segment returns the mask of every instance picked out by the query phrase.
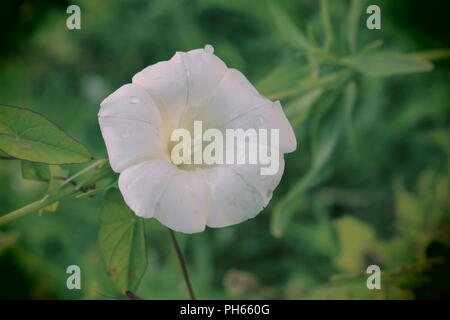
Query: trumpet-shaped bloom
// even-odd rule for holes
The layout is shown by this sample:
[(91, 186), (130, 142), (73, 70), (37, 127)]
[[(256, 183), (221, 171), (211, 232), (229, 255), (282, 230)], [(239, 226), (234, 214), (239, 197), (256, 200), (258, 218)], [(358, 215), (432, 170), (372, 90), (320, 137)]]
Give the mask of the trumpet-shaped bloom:
[[(280, 181), (284, 168), (283, 154), (296, 150), (296, 139), (291, 126), (285, 116), (279, 102), (273, 102), (261, 95), (240, 71), (227, 67), (223, 61), (214, 54), (212, 46), (208, 45), (204, 48), (183, 52), (177, 52), (170, 60), (159, 62), (144, 69), (134, 76), (131, 83), (122, 86), (103, 101), (98, 115), (100, 127), (107, 149), (111, 166), (114, 171), (120, 173), (119, 188), (127, 205), (140, 217), (157, 219), (164, 225), (176, 231), (187, 233), (201, 232), (206, 227), (223, 227), (239, 223), (255, 216), (269, 203), (273, 191)], [(194, 121), (202, 121), (205, 128), (216, 128), (222, 131), (229, 129), (279, 129), (278, 170), (275, 175), (261, 175), (260, 169), (262, 164), (251, 164), (175, 165), (170, 158), (172, 147), (171, 134), (175, 129), (184, 128), (191, 131)]]

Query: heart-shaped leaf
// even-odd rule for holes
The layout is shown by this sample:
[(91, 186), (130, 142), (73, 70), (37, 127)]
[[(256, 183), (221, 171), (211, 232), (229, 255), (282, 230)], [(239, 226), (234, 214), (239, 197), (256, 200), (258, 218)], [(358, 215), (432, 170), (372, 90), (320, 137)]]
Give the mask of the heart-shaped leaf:
[(0, 149), (9, 155), (19, 159), (50, 164), (59, 164), (82, 163), (92, 160), (92, 156), (88, 150), (80, 143), (71, 137), (48, 120), (43, 116), (33, 111), (19, 107), (0, 105)]
[(105, 197), (105, 203), (100, 215), (99, 246), (108, 272), (112, 280), (121, 293), (128, 291), (135, 291), (137, 288), (141, 279), (145, 272), (147, 265), (144, 224), (142, 219), (136, 216), (127, 206), (124, 202), (120, 193), (116, 188), (112, 188), (107, 193)]

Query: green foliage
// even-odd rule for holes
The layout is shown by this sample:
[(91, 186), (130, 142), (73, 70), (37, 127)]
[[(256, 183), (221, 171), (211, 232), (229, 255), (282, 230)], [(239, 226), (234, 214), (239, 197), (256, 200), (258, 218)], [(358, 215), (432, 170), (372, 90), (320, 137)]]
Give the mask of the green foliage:
[(120, 292), (124, 294), (128, 291), (136, 291), (140, 281), (146, 270), (147, 264), (147, 260), (143, 220), (135, 215), (125, 204), (120, 193), (116, 188), (109, 190), (105, 197), (105, 203), (101, 211), (100, 218), (99, 241), (100, 250), (102, 254), (108, 274)]
[(348, 47), (350, 52), (352, 53), (356, 51), (357, 41), (356, 43), (357, 33), (359, 29), (359, 25), (360, 17), (363, 11), (362, 1), (358, 0), (351, 0), (350, 8), (348, 13), (346, 29), (347, 36), (346, 38)]
[(10, 106), (0, 105), (0, 148), (9, 155), (20, 159), (51, 164), (83, 163), (91, 160), (92, 156), (84, 146), (69, 136), (41, 115), (27, 109)]
[(6, 153), (4, 151), (0, 150), (0, 157), (5, 158), (9, 158), (10, 156)]
[(376, 256), (379, 244), (374, 230), (368, 225), (350, 216), (345, 216), (334, 221), (340, 247), (339, 254), (335, 258), (335, 265), (347, 272), (354, 273), (359, 273), (369, 265), (374, 263), (378, 263), (382, 260)]
[(357, 90), (355, 82), (351, 80), (348, 84), (344, 90), (344, 115), (345, 121), (344, 126), (346, 130), (348, 140), (355, 146), (356, 141), (356, 137), (353, 120), (355, 104), (356, 104)]
[(276, 68), (256, 84), (256, 87), (260, 93), (266, 96), (277, 97), (282, 96), (282, 92), (289, 92), (294, 91), (301, 87), (305, 80), (310, 74), (310, 70), (299, 64), (294, 64), (292, 65), (283, 65)]
[(22, 177), (25, 179), (39, 181), (49, 181), (51, 178), (50, 172), (49, 165), (41, 163), (35, 163), (27, 161), (21, 161)]
[[(50, 177), (46, 194), (48, 195), (59, 188), (62, 183), (68, 178), (68, 171), (57, 165), (48, 165), (49, 169)], [(56, 201), (50, 205), (40, 209), (38, 212), (41, 216), (44, 212), (55, 212), (57, 209), (59, 205), (59, 201)]]
[(274, 20), (275, 24), (279, 31), (281, 36), (285, 42), (294, 48), (304, 51), (307, 51), (311, 49), (311, 46), (307, 39), (301, 31), (296, 27), (294, 23), (285, 12), (276, 5), (275, 6), (275, 2), (270, 2), (269, 8)]
[(411, 55), (407, 55), (396, 52), (380, 51), (381, 52), (376, 52), (349, 58), (346, 61), (349, 65), (365, 75), (376, 77), (383, 77), (395, 75), (430, 71), (433, 69), (433, 65), (429, 62)]

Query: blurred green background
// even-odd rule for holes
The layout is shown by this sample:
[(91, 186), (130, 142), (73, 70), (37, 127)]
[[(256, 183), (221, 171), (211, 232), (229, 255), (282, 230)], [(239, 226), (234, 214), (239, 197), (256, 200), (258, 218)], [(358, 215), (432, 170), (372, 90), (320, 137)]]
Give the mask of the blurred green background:
[[(96, 121), (99, 103), (145, 66), (168, 59), (177, 51), (185, 51), (211, 44), (228, 66), (239, 69), (265, 94), (280, 99), (296, 131), (299, 145), (295, 153), (286, 155), (286, 170), (269, 206), (256, 218), (238, 225), (191, 235), (177, 234), (186, 257), (197, 297), (205, 299), (437, 299), (450, 297), (450, 244), (449, 157), (450, 153), (449, 102), (450, 64), (446, 59), (435, 60), (433, 71), (385, 77), (372, 77), (360, 72), (350, 71), (326, 55), (311, 55), (295, 44), (298, 31), (311, 43), (323, 44), (332, 33), (329, 51), (334, 58), (353, 55), (348, 39), (354, 34), (356, 52), (383, 44), (381, 48), (410, 53), (449, 47), (449, 1), (359, 1), (359, 19), (347, 0), (328, 1), (328, 17), (317, 0), (277, 1), (275, 12), (268, 1), (223, 0), (161, 1), (75, 1), (81, 8), (81, 30), (67, 30), (66, 25), (68, 1), (25, 1), (2, 1), (0, 8), (0, 103), (28, 107), (43, 114), (87, 146), (98, 159), (107, 153)], [(0, 298), (51, 299), (90, 299), (121, 298), (106, 273), (97, 242), (102, 195), (63, 201), (56, 212), (30, 215), (0, 228)], [(168, 232), (155, 220), (146, 220), (149, 267), (136, 294), (147, 299), (182, 299), (188, 297)], [(0, 215), (40, 198), (47, 191), (45, 183), (23, 180), (19, 162), (0, 160)], [(382, 30), (368, 30), (365, 25), (367, 5), (376, 3), (382, 8)], [(382, 272), (382, 290), (367, 290), (365, 269), (371, 264), (380, 265)], [(72, 264), (80, 265), (82, 273), (82, 290), (68, 290), (66, 286), (66, 267)], [(280, 12), (291, 19), (296, 29), (289, 34), (280, 18)], [(318, 81), (336, 73), (340, 67), (345, 71), (329, 81)], [(72, 174), (84, 166), (65, 166)]]

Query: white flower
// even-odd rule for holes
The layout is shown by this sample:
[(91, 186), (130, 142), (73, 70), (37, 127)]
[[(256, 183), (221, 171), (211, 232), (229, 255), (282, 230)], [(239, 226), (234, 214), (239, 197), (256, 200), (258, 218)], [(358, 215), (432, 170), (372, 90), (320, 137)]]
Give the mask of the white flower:
[[(187, 233), (201, 232), (206, 227), (223, 227), (235, 224), (254, 217), (268, 204), (284, 170), (283, 154), (296, 150), (295, 135), (278, 102), (273, 102), (259, 94), (242, 73), (226, 66), (222, 60), (213, 54), (213, 48), (209, 44), (203, 49), (176, 53), (170, 60), (157, 63), (142, 70), (133, 77), (132, 83), (124, 85), (109, 96), (100, 104), (99, 121), (113, 171), (120, 173), (119, 187), (126, 203), (138, 216), (157, 219), (164, 225), (176, 231)], [(173, 165), (170, 155), (173, 144), (170, 140), (171, 133), (178, 128), (192, 129), (194, 120), (201, 120), (205, 127), (223, 130), (227, 128), (279, 129), (279, 147), (280, 167), (276, 175), (266, 176), (260, 174), (260, 164), (206, 165), (185, 167)]]

